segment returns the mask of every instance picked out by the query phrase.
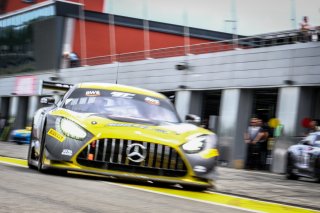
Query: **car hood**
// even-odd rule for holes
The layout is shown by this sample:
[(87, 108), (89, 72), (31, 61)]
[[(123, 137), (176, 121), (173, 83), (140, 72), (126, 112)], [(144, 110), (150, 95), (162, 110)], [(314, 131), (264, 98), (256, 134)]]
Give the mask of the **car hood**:
[(159, 143), (166, 145), (176, 145), (178, 146), (195, 137), (206, 134), (214, 134), (210, 131), (191, 124), (183, 123), (171, 124), (173, 123), (164, 123), (158, 124), (147, 122), (139, 121), (133, 122), (114, 120), (107, 117), (96, 114), (88, 113), (78, 113), (71, 111), (63, 109), (58, 109), (50, 112), (50, 114), (63, 117), (73, 121), (81, 126), (85, 129), (93, 134), (97, 138), (115, 138), (141, 141), (145, 141)]

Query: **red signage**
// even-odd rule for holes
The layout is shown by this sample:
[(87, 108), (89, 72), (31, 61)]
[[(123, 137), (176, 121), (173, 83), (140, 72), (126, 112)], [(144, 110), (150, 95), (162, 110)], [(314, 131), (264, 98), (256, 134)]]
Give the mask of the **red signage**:
[(33, 95), (37, 92), (35, 92), (36, 85), (35, 87), (36, 81), (36, 80), (35, 76), (18, 76), (20, 77), (16, 77), (15, 92), (16, 95)]

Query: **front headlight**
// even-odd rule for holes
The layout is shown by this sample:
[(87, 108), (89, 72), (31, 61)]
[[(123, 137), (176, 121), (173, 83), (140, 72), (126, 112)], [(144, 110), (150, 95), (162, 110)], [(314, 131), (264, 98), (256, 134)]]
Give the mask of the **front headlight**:
[(190, 141), (182, 145), (183, 150), (186, 152), (191, 154), (192, 153), (197, 153), (199, 152), (204, 148), (207, 137), (205, 136), (201, 136), (190, 140)]
[(217, 145), (217, 136), (214, 134), (211, 134), (207, 135), (203, 135), (192, 139), (182, 145), (182, 148), (186, 153), (191, 154), (199, 153), (201, 151), (205, 149), (216, 149)]
[(75, 139), (80, 140), (84, 139), (86, 137), (86, 133), (84, 129), (80, 126), (72, 121), (64, 118), (62, 118), (60, 122), (60, 126), (63, 133), (63, 134), (67, 136)]

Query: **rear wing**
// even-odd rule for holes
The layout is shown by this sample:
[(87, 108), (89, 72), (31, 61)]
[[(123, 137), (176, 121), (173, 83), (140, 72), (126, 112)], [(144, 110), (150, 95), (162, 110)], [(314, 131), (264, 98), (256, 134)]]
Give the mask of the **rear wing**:
[(69, 90), (69, 89), (75, 85), (72, 84), (64, 83), (48, 81), (42, 81), (41, 86), (41, 91), (45, 90), (43, 89), (50, 90), (61, 91), (65, 92)]

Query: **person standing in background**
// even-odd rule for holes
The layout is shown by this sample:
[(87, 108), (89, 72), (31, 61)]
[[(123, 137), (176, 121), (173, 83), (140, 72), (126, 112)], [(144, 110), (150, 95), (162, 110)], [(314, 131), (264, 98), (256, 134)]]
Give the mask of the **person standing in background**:
[(262, 128), (261, 124), (261, 120), (257, 118), (251, 118), (250, 123), (247, 129), (247, 130), (244, 134), (244, 140), (247, 145), (247, 153), (246, 164), (245, 168), (248, 169), (260, 169), (261, 167), (261, 145), (260, 141), (265, 137), (265, 134)]
[(302, 42), (307, 42), (311, 40), (310, 38), (310, 34), (311, 26), (309, 24), (309, 20), (307, 16), (304, 16), (302, 22), (300, 24), (301, 38)]
[(260, 129), (261, 137), (258, 142), (259, 144), (259, 150), (260, 150), (259, 154), (259, 158), (258, 167), (260, 169), (266, 169), (266, 162), (268, 151), (268, 139), (270, 135), (270, 130), (269, 126), (260, 119), (258, 119), (258, 126), (259, 126), (262, 128)]

